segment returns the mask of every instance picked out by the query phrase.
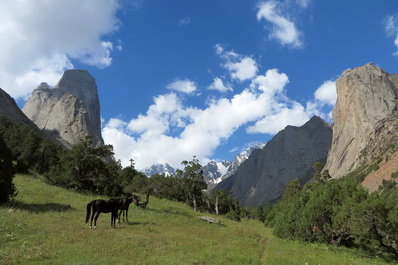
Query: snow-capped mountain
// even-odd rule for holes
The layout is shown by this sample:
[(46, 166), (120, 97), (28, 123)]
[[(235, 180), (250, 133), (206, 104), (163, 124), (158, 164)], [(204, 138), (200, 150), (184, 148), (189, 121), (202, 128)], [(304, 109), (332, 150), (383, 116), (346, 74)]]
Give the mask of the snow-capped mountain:
[(247, 149), (243, 151), (238, 155), (236, 156), (234, 160), (230, 162), (226, 161), (219, 162), (211, 161), (206, 165), (203, 168), (205, 180), (208, 184), (210, 188), (233, 174), (243, 162), (247, 160), (251, 154), (255, 149), (262, 149), (267, 143), (261, 143), (252, 146)]
[[(262, 149), (265, 145), (265, 143), (261, 143), (250, 147), (237, 155), (233, 161), (211, 161), (203, 167), (204, 178), (210, 189), (223, 180), (227, 178), (234, 173), (243, 162), (248, 159), (253, 150), (258, 149)], [(144, 169), (143, 173), (148, 176), (151, 176), (155, 174), (164, 174), (167, 176), (172, 176), (176, 173), (174, 168), (167, 164), (156, 164), (148, 168)]]
[(175, 175), (175, 169), (168, 164), (167, 163), (165, 164), (155, 164), (143, 170), (143, 173), (147, 176), (149, 177), (153, 175), (158, 174), (160, 175), (163, 174), (166, 176), (171, 176)]
[(211, 161), (203, 167), (203, 172), (206, 183), (211, 184), (217, 184), (222, 180), (222, 176), (226, 175), (229, 171), (230, 165), (231, 167), (231, 162), (227, 161), (223, 161), (219, 162), (215, 161)]

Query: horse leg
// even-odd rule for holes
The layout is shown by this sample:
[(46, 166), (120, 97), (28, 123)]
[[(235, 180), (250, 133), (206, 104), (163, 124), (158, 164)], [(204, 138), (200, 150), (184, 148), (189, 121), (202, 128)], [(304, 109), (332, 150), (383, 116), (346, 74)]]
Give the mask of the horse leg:
[(92, 210), (90, 224), (90, 230), (92, 228), (93, 220), (96, 213), (96, 210), (94, 206), (92, 206)]
[(88, 203), (86, 209), (86, 224), (87, 224), (90, 218), (92, 205), (90, 204), (92, 203)]
[(128, 207), (125, 211), (126, 217), (126, 221), (128, 224)]
[(118, 211), (116, 210), (114, 211), (112, 211), (111, 214), (111, 227), (116, 228), (115, 224), (116, 222), (116, 220), (118, 216)]
[(120, 215), (122, 214), (122, 210), (119, 210), (117, 216), (118, 223), (120, 224)]
[(99, 216), (101, 212), (98, 210), (97, 210), (95, 215), (94, 222), (94, 229), (96, 229), (96, 223)]

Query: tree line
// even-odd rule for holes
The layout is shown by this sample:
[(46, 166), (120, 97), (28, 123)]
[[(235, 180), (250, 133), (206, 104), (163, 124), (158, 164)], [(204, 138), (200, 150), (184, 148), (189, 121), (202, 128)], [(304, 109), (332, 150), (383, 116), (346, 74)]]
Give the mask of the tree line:
[(331, 179), (326, 172), (321, 173), (318, 163), (318, 169), (312, 181), (304, 185), (300, 185), (297, 179), (292, 181), (286, 186), (282, 199), (266, 212), (265, 224), (273, 228), (273, 233), (280, 238), (299, 240), (307, 242), (318, 242), (363, 249), (370, 255), (381, 256), (388, 260), (398, 260), (398, 188), (394, 179), (388, 181), (384, 180), (378, 191), (370, 193), (359, 184), (374, 166), (364, 166), (344, 177), (339, 179)]
[(195, 156), (191, 161), (182, 161), (183, 170), (177, 170), (176, 176), (168, 177), (164, 175), (155, 175), (149, 178), (143, 173), (135, 169), (133, 163), (129, 166), (123, 168), (120, 162), (112, 159), (113, 151), (112, 145), (105, 145), (98, 147), (94, 145), (91, 136), (82, 139), (69, 150), (45, 138), (38, 132), (25, 125), (19, 125), (11, 122), (6, 118), (0, 117), (0, 203), (7, 202), (18, 193), (12, 182), (13, 176), (17, 173), (42, 176), (47, 183), (84, 193), (89, 193), (111, 197), (126, 193), (138, 192), (143, 194), (149, 192), (158, 197), (184, 202), (190, 205), (196, 211), (206, 211), (221, 214), (227, 214), (230, 219), (239, 220), (241, 215), (239, 203), (223, 191), (205, 192), (207, 185), (204, 180), (202, 168)]

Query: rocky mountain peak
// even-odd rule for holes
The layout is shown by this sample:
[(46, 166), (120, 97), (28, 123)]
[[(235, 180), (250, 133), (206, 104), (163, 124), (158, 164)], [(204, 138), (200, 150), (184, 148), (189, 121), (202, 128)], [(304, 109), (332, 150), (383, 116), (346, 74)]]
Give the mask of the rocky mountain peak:
[(32, 120), (41, 130), (50, 135), (68, 148), (77, 143), (82, 139), (89, 134), (94, 136), (94, 141), (97, 146), (103, 145), (103, 140), (101, 135), (100, 108), (96, 83), (94, 78), (85, 70), (66, 70), (64, 74), (56, 86), (52, 88), (46, 83), (41, 83), (32, 93), (22, 110), (28, 118)]
[(223, 189), (230, 192), (239, 200), (242, 205), (249, 205), (253, 207), (263, 205), (268, 202), (274, 202), (278, 200), (283, 193), (285, 185), (290, 181), (297, 178), (303, 183), (307, 182), (312, 176), (312, 165), (316, 162), (326, 160), (332, 137), (332, 130), (331, 126), (318, 117), (313, 117), (307, 123), (300, 127), (288, 126), (277, 134), (261, 149), (254, 150), (248, 159), (229, 177), (216, 186), (216, 189)]
[(0, 88), (0, 117), (5, 117), (14, 123), (27, 125), (28, 126), (38, 131), (38, 129), (36, 125), (23, 113), (17, 105), (15, 101), (10, 95)]
[(62, 90), (66, 93), (70, 93), (74, 95), (78, 98), (86, 103), (86, 104), (97, 103), (98, 99), (98, 94), (95, 79), (91, 76), (87, 70), (66, 70), (62, 77), (54, 88)]
[(367, 164), (372, 163), (379, 154), (391, 143), (397, 138), (397, 130), (398, 88), (397, 90), (398, 79), (398, 75), (390, 75), (380, 68), (371, 63), (364, 65), (364, 66), (344, 71), (340, 78), (336, 80), (337, 98), (335, 108), (333, 111), (333, 136), (331, 148), (325, 168), (329, 170), (330, 175), (334, 178), (341, 177), (363, 164)]

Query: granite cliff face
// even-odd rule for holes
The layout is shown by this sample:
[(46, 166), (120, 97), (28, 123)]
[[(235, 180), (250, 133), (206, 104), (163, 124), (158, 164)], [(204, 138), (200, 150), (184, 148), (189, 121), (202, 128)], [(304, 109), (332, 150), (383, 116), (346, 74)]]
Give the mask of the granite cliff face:
[(331, 126), (315, 115), (314, 117), (301, 127), (288, 126), (272, 138), (263, 149), (255, 149), (250, 156), (237, 170), (234, 174), (217, 185), (215, 189), (223, 189), (230, 192), (243, 205), (249, 205), (253, 207), (263, 205), (268, 202), (274, 202), (278, 200), (283, 193), (285, 185), (290, 181), (297, 178), (303, 183), (307, 182), (312, 176), (312, 165), (316, 162), (326, 160), (332, 137), (332, 130)]
[(17, 105), (14, 99), (7, 93), (4, 90), (0, 89), (0, 117), (5, 117), (8, 119), (12, 122), (18, 124), (23, 124), (28, 126), (36, 130), (38, 130), (37, 126), (23, 113)]
[(28, 118), (32, 120), (41, 130), (50, 135), (56, 139), (68, 148), (77, 143), (82, 139), (89, 134), (94, 136), (94, 141), (97, 146), (103, 145), (103, 140), (101, 135), (100, 108), (96, 83), (94, 78), (85, 70), (67, 70), (56, 86), (51, 89), (47, 83), (41, 83), (32, 93), (22, 110)]
[(371, 63), (364, 66), (345, 71), (336, 83), (337, 95), (337, 100), (333, 114), (333, 138), (331, 147), (325, 167), (333, 178), (338, 178), (343, 176), (362, 165), (374, 163), (378, 156), (387, 150), (390, 144), (398, 141), (398, 100), (398, 75), (391, 75)]

